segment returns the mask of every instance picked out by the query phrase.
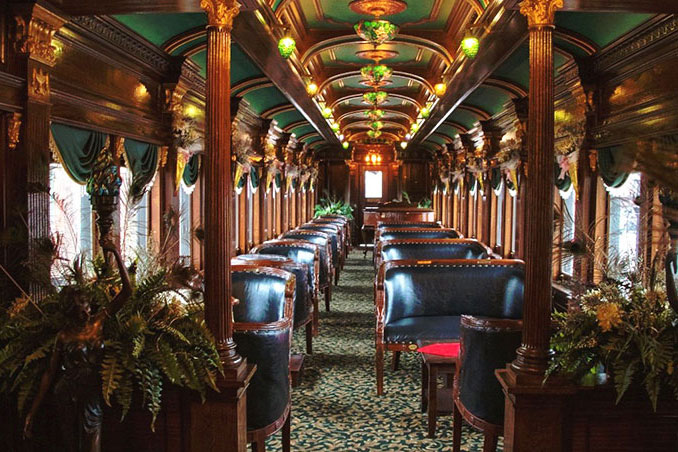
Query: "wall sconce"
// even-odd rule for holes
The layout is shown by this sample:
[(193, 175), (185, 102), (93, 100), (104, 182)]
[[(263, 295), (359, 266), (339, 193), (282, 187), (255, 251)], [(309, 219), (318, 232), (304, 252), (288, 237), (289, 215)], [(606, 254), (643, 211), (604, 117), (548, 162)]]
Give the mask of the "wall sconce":
[(373, 153), (369, 153), (369, 154), (365, 156), (365, 162), (368, 164), (377, 165), (375, 164), (380, 164), (382, 161), (382, 156), (378, 154)]
[(309, 77), (306, 77), (305, 80), (306, 90), (309, 95), (309, 96), (313, 97), (314, 96), (318, 93), (319, 88), (317, 84)]
[(434, 92), (436, 96), (440, 98), (441, 97), (445, 95), (447, 88), (447, 84), (443, 81), (441, 81), (434, 86)]
[(479, 38), (475, 34), (471, 28), (469, 28), (466, 33), (461, 43), (461, 47), (463, 52), (468, 58), (473, 59), (475, 58), (479, 50)]
[(345, 151), (346, 150), (349, 148), (349, 143), (347, 141), (343, 141), (342, 143), (342, 147)]
[(321, 112), (322, 116), (326, 119), (329, 119), (332, 115), (332, 109), (328, 107), (324, 107)]
[(406, 141), (404, 141), (400, 143), (400, 146), (403, 150), (407, 148), (407, 144), (408, 145)]
[(280, 54), (283, 58), (287, 59), (293, 54), (296, 49), (296, 43), (294, 39), (289, 35), (289, 30), (286, 30), (284, 37), (281, 38), (278, 43), (278, 49)]

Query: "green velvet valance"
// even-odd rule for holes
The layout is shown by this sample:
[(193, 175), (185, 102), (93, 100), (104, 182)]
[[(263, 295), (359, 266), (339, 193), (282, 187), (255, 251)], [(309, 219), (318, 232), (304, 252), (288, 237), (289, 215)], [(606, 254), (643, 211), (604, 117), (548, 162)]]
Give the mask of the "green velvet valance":
[(282, 186), (282, 174), (278, 172), (279, 173), (276, 173), (274, 180), (275, 187), (279, 190)]
[(130, 187), (130, 195), (134, 202), (138, 201), (143, 195), (146, 187), (153, 179), (158, 168), (159, 160), (158, 146), (148, 143), (142, 142), (129, 138), (125, 138), (124, 143), (124, 150), (126, 163), (133, 176), (132, 183)]
[(108, 146), (109, 140), (109, 134), (81, 129), (61, 124), (52, 123), (51, 126), (51, 137), (65, 170), (73, 180), (80, 184), (85, 184), (87, 180), (90, 176), (97, 157), (102, 150)]
[(500, 168), (492, 168), (490, 171), (490, 184), (492, 189), (496, 191), (500, 189), (502, 182), (502, 172)]
[(563, 179), (559, 178), (561, 171), (560, 166), (556, 163), (554, 163), (554, 179), (555, 185), (559, 190), (563, 192), (567, 192), (570, 188), (572, 186), (572, 182), (569, 174), (567, 172)]
[(193, 186), (197, 182), (200, 172), (200, 158), (198, 154), (194, 154), (189, 160), (185, 166), (182, 178), (184, 184), (189, 187)]
[(620, 170), (620, 163), (621, 147), (611, 147), (598, 150), (598, 166), (600, 175), (605, 185), (612, 188), (617, 188), (624, 184), (629, 174)]
[(259, 170), (257, 167), (252, 167), (251, 171), (250, 172), (250, 183), (253, 190), (254, 191), (258, 188), (260, 183)]

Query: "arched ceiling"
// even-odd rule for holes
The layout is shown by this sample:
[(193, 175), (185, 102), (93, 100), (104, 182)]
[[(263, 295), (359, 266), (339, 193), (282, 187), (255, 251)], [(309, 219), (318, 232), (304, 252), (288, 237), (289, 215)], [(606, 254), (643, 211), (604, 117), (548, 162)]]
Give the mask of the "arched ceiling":
[[(473, 130), (480, 120), (486, 120), (500, 112), (510, 100), (526, 96), (529, 83), (529, 50), (526, 42), (527, 30), (513, 36), (515, 43), (482, 77), (475, 79), (474, 65), (461, 53), (460, 42), (468, 26), (473, 23), (483, 26), (480, 53), (495, 40), (505, 39), (501, 33), (494, 33), (492, 26), (516, 12), (505, 9), (507, 0), (411, 0), (404, 11), (384, 18), (400, 26), (399, 34), (377, 48), (394, 53), (381, 62), (394, 71), (388, 84), (380, 88), (389, 94), (388, 100), (378, 108), (384, 109), (383, 135), (395, 141), (403, 140), (413, 122), (424, 123), (412, 139), (432, 150), (451, 142), (457, 134)], [(297, 42), (297, 49), (290, 61), (280, 60), (282, 65), (289, 65), (300, 79), (313, 80), (320, 88), (313, 102), (316, 107), (329, 106), (343, 133), (353, 141), (365, 139), (368, 121), (364, 112), (370, 107), (363, 102), (362, 94), (373, 89), (364, 83), (360, 68), (373, 62), (357, 53), (373, 48), (354, 32), (353, 24), (373, 17), (358, 14), (351, 9), (349, 0), (260, 0), (258, 21), (267, 24), (258, 39), (278, 39), (283, 25)], [(298, 111), (295, 102), (284, 95), (238, 44), (233, 44), (231, 73), (232, 95), (242, 97), (254, 113), (265, 118), (273, 118), (280, 129), (294, 134), (308, 144), (320, 145), (328, 137), (307, 120), (309, 111)], [(556, 71), (574, 58), (590, 57), (651, 17), (646, 14), (559, 11), (556, 15), (554, 66)], [(200, 67), (204, 77), (206, 65), (205, 15), (200, 13), (117, 15), (116, 19), (172, 56), (190, 58)], [(463, 93), (453, 93), (454, 102), (447, 102), (451, 95), (438, 99), (433, 92), (434, 85), (443, 79), (450, 85), (456, 78), (471, 78), (474, 87)], [(436, 119), (428, 122), (419, 114), (422, 107), (429, 108)]]

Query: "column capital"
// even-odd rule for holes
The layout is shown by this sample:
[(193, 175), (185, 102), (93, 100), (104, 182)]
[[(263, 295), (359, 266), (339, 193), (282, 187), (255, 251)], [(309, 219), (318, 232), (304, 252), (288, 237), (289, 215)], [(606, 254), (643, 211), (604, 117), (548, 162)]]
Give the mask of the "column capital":
[(563, 0), (522, 0), (520, 4), (520, 12), (527, 17), (529, 26), (530, 28), (553, 27), (556, 10), (563, 7)]
[(207, 13), (208, 23), (208, 27), (214, 27), (220, 29), (224, 29), (230, 32), (232, 28), (234, 18), (238, 15), (241, 5), (235, 0), (200, 0), (200, 6)]
[(26, 55), (30, 58), (38, 61), (50, 67), (56, 63), (56, 48), (52, 43), (54, 35), (66, 21), (66, 19), (38, 4), (23, 4), (15, 7), (14, 26), (12, 39), (17, 53)]

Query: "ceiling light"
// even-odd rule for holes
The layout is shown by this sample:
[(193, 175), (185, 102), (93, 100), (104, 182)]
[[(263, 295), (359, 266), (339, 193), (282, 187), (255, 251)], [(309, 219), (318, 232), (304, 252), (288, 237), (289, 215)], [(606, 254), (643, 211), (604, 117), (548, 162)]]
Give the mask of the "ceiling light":
[(294, 52), (296, 48), (296, 42), (291, 36), (287, 35), (279, 40), (278, 45), (278, 49), (281, 56), (286, 59), (290, 57)]
[(445, 82), (441, 81), (434, 86), (434, 92), (436, 96), (440, 98), (441, 97), (445, 95), (447, 88), (447, 86)]
[(430, 109), (427, 107), (422, 107), (420, 110), (421, 117), (425, 119), (429, 117), (430, 113)]
[(322, 110), (322, 116), (327, 119), (331, 117), (332, 115), (332, 109), (328, 107), (324, 107)]
[(469, 29), (461, 42), (461, 46), (462, 50), (467, 57), (471, 59), (475, 58), (479, 50), (479, 40), (477, 36)]
[(318, 92), (319, 87), (316, 83), (311, 80), (308, 80), (306, 84), (306, 89), (307, 93), (311, 96), (315, 96)]

